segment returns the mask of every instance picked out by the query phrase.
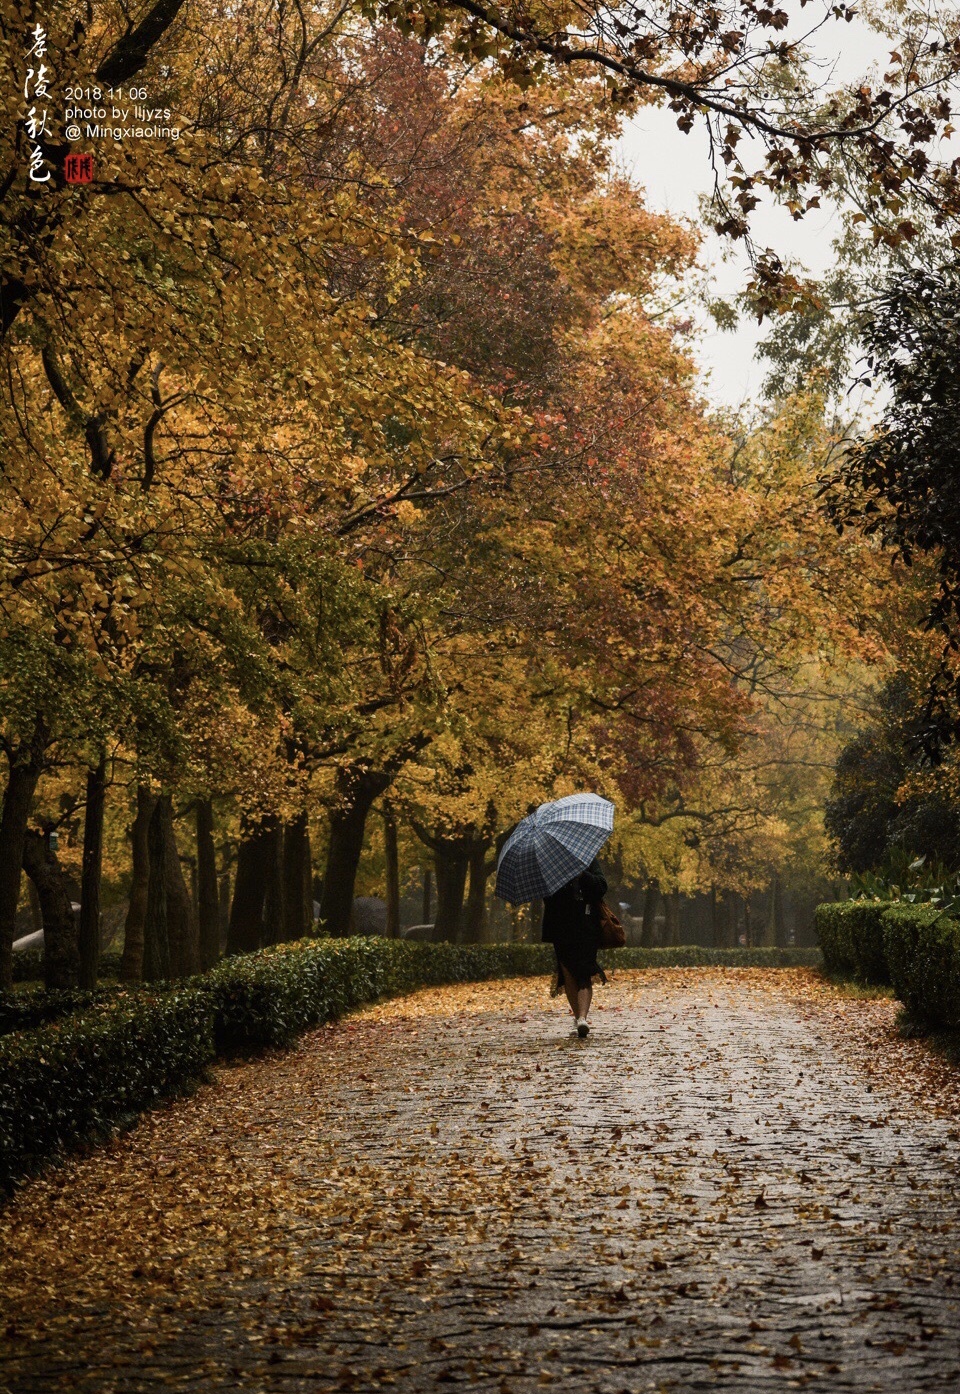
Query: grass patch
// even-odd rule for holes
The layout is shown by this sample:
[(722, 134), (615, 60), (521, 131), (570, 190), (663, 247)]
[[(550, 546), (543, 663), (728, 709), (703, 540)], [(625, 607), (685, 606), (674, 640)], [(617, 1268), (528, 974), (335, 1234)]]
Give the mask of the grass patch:
[(893, 987), (865, 982), (838, 972), (830, 972), (822, 967), (818, 975), (843, 995), (856, 1000), (874, 1000), (879, 999), (894, 1000), (896, 996)]

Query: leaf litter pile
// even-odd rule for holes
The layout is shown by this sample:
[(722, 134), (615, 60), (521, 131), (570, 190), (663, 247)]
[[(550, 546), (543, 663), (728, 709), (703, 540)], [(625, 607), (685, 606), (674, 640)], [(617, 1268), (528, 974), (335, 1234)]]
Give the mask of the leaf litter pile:
[(220, 1069), (194, 1096), (157, 1109), (124, 1137), (31, 1183), (2, 1213), (0, 1391), (192, 1389), (278, 1391), (474, 1388), (518, 1393), (553, 1385), (587, 1391), (817, 1388), (914, 1391), (960, 1387), (960, 1282), (955, 1260), (960, 1212), (960, 1090), (957, 1072), (894, 1030), (895, 1002), (846, 998), (807, 970), (694, 970), (624, 971), (594, 999), (594, 1035), (581, 1043), (540, 979), (425, 990), (309, 1034), (291, 1051)]

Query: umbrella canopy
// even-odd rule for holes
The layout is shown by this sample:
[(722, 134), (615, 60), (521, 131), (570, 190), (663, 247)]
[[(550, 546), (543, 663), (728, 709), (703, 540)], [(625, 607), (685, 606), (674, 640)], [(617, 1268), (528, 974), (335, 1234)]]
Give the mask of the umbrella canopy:
[(518, 825), (505, 843), (498, 859), (495, 895), (516, 905), (552, 894), (588, 867), (613, 830), (614, 804), (594, 794), (574, 794), (542, 805)]

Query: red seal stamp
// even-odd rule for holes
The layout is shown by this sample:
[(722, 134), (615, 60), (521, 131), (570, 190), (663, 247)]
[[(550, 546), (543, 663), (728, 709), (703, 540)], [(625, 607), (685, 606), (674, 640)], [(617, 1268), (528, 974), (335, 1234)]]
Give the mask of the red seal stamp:
[(74, 153), (66, 156), (64, 164), (64, 173), (65, 181), (69, 183), (91, 183), (93, 178), (93, 158), (92, 154)]

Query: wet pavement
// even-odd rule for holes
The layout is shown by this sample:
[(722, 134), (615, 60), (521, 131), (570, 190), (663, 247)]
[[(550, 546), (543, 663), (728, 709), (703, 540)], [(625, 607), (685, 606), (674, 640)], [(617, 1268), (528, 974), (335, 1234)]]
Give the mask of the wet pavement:
[(960, 1390), (960, 1123), (956, 1074), (894, 1033), (895, 1003), (844, 999), (806, 970), (667, 970), (621, 974), (596, 998), (593, 1035), (581, 1043), (540, 979), (429, 990), (312, 1033), (293, 1051), (224, 1069), (193, 1097), (155, 1111), (128, 1135), (28, 1186), (0, 1218), (1, 1391), (22, 1394), (67, 1388), (121, 1394), (158, 1389), (289, 1391), (470, 1388), (500, 1391), (762, 1390), (811, 1386), (829, 1390)]

